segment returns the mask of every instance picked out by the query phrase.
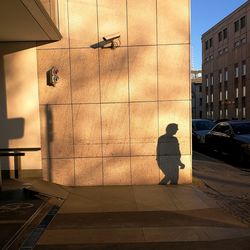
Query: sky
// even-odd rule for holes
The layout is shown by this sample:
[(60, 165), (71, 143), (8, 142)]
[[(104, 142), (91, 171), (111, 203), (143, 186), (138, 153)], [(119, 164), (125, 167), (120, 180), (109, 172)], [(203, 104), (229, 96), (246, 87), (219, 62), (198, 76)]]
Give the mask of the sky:
[(204, 33), (213, 26), (233, 11), (247, 1), (245, 0), (191, 0), (191, 43), (192, 63), (193, 69), (201, 69), (202, 52), (201, 45), (201, 37), (203, 33)]

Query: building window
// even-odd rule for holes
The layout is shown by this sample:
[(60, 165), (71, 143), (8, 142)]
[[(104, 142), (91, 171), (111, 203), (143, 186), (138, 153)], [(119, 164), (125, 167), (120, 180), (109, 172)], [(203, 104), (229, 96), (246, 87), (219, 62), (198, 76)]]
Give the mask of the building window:
[(220, 91), (219, 94), (219, 100), (222, 101), (222, 91)]
[(214, 82), (213, 74), (210, 74), (210, 82), (212, 86)]
[(227, 82), (224, 83), (225, 97), (226, 102), (228, 98), (228, 93)]
[(219, 42), (222, 41), (222, 31), (218, 33), (218, 40)]
[(205, 49), (207, 50), (209, 48), (208, 43), (208, 41), (206, 41), (205, 44)]
[(240, 23), (238, 19), (235, 23), (234, 21), (234, 30), (235, 32), (239, 31), (240, 25)]
[(224, 28), (222, 32), (221, 30), (218, 34), (218, 41), (220, 42), (225, 39), (227, 38), (227, 28), (225, 28), (225, 30)]
[(242, 75), (245, 76), (246, 74), (246, 63), (244, 60), (242, 63)]
[(227, 29), (226, 27), (223, 31), (223, 39), (226, 39), (227, 37)]
[(219, 115), (221, 119), (223, 114), (222, 113), (222, 109), (220, 109), (219, 114)]
[(202, 111), (199, 112), (199, 117), (202, 118)]
[(238, 64), (235, 64), (235, 68), (234, 66), (235, 72), (235, 78), (238, 78), (239, 76), (239, 69)]
[(222, 73), (220, 69), (219, 74), (219, 83), (222, 83)]
[(202, 92), (202, 86), (199, 86), (199, 92)]
[(210, 38), (209, 41), (210, 48), (213, 47), (213, 38)]
[(202, 106), (202, 98), (200, 98), (199, 101), (199, 105)]
[(225, 117), (227, 120), (228, 116), (228, 109), (226, 107), (225, 112)]
[(242, 118), (245, 119), (246, 117), (246, 108), (244, 106), (242, 109)]
[(208, 75), (205, 76), (206, 87), (208, 87), (209, 82), (208, 81)]
[(235, 97), (238, 98), (239, 96), (239, 88), (237, 86), (235, 89)]
[(246, 19), (244, 15), (240, 20), (240, 27), (241, 29), (245, 27), (246, 25)]
[(243, 85), (242, 90), (242, 96), (245, 97), (246, 95), (246, 87), (247, 86)]
[(238, 120), (239, 115), (239, 111), (238, 107), (236, 108), (235, 109), (235, 116)]
[(244, 97), (242, 97), (242, 107), (245, 107), (246, 105), (246, 98)]
[(227, 81), (228, 81), (228, 69), (226, 67), (224, 70), (224, 80)]
[(206, 95), (206, 103), (209, 103), (209, 97), (210, 96)]

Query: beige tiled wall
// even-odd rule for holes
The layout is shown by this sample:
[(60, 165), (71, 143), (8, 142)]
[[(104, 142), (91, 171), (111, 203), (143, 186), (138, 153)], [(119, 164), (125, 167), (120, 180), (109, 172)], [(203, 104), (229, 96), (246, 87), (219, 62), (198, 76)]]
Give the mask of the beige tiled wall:
[(101, 145), (102, 139), (101, 127), (100, 104), (78, 104), (73, 106), (73, 112), (74, 134), (75, 157), (102, 157), (102, 149)]
[(100, 103), (100, 94), (99, 73), (98, 52), (99, 51), (87, 48), (89, 49), (70, 49), (71, 65), (71, 80), (72, 102), (75, 103)]
[(158, 97), (157, 92), (157, 46), (132, 46), (134, 47), (129, 47), (128, 51), (129, 55), (129, 85), (130, 101), (157, 101)]
[(144, 45), (156, 45), (157, 41), (156, 30), (157, 32), (156, 1), (154, 0), (149, 0), (141, 1), (127, 0), (127, 12), (128, 20), (127, 18), (128, 32), (128, 43), (130, 46), (137, 45), (141, 46)]
[[(69, 18), (68, 16), (69, 26), (69, 40), (71, 48), (79, 48), (88, 47), (92, 44), (98, 43), (98, 31), (97, 26), (98, 22), (97, 15), (97, 10), (96, 1), (90, 0), (69, 0), (68, 3), (68, 10)], [(62, 0), (65, 1), (67, 0)]]
[[(158, 184), (163, 177), (156, 160), (156, 152), (158, 138), (165, 133), (166, 125), (173, 123), (179, 124), (176, 136), (180, 145), (181, 159), (186, 168), (180, 170), (179, 183), (191, 183), (191, 148), (189, 64), (190, 55), (189, 50), (189, 0), (67, 0), (58, 1), (59, 7), (59, 28), (62, 32), (64, 37), (60, 42), (37, 46), (40, 106), (42, 134), (44, 178), (57, 183), (68, 185), (109, 185)], [(115, 49), (94, 49), (89, 46), (101, 41), (103, 36), (119, 32), (121, 36), (120, 40), (121, 46)], [(46, 70), (55, 65), (59, 70), (59, 81), (55, 88), (46, 85)]]

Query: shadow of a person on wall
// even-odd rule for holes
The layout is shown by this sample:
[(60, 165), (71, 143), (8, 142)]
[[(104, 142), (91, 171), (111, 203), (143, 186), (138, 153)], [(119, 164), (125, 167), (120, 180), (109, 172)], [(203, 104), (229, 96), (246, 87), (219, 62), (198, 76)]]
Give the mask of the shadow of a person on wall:
[(164, 177), (160, 182), (159, 184), (178, 184), (179, 174), (179, 168), (183, 169), (185, 166), (181, 161), (180, 159), (181, 155), (177, 138), (174, 135), (177, 133), (178, 129), (178, 125), (174, 123), (172, 123), (167, 125), (166, 130), (166, 134), (163, 135), (158, 138), (157, 151), (157, 162), (159, 167), (165, 176)]

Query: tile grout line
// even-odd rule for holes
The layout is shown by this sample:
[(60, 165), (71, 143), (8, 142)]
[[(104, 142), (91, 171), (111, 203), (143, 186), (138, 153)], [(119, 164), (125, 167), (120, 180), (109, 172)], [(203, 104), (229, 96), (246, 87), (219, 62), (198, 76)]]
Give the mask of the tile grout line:
[[(37, 85), (38, 103), (39, 121), (39, 133), (40, 133), (39, 137), (40, 141), (40, 145), (42, 145), (43, 130), (42, 127), (42, 107), (47, 105), (49, 104), (46, 104), (42, 105), (40, 101), (41, 101), (40, 84), (40, 80), (39, 76), (40, 66), (38, 62), (39, 54), (39, 50), (37, 48), (38, 44), (37, 40), (35, 43), (36, 47), (36, 65), (37, 73), (36, 71), (37, 79)], [(43, 156), (43, 151), (42, 146), (40, 152), (41, 166), (40, 164), (41, 168), (42, 175), (41, 173), (42, 179), (44, 178), (43, 169), (43, 160), (42, 154)], [(46, 160), (48, 159), (48, 155), (47, 157), (43, 159), (47, 159)], [(47, 177), (48, 177), (48, 172), (47, 175), (46, 173)], [(48, 146), (47, 144), (46, 146)], [(47, 128), (46, 129), (47, 131)]]
[[(190, 46), (190, 43), (173, 43), (171, 44), (147, 44), (139, 45), (141, 44), (135, 45), (130, 45), (122, 46), (121, 44), (120, 48), (124, 48), (128, 47), (128, 48), (145, 47), (149, 47), (166, 46), (181, 46), (185, 45)], [(90, 47), (86, 47), (81, 46), (77, 47), (72, 47), (69, 49), (75, 50), (84, 49), (88, 49), (92, 50), (94, 49)], [(67, 49), (69, 48), (43, 48), (39, 49), (38, 47), (38, 50), (60, 50), (58, 49), (62, 50)]]
[[(76, 157), (76, 159), (91, 159), (95, 158), (93, 159), (104, 158), (125, 158), (129, 157), (133, 158), (138, 157), (148, 157), (157, 156), (153, 154), (149, 155), (151, 154), (145, 155), (141, 155), (137, 154), (139, 155), (130, 155), (132, 156), (126, 155), (127, 156), (122, 155), (118, 155), (114, 156), (115, 155), (109, 156), (96, 156), (94, 157), (90, 156), (90, 157), (88, 156)], [(66, 157), (61, 157), (45, 158), (44, 157), (42, 158), (43, 160), (50, 159), (62, 159), (67, 160), (72, 159), (71, 157), (65, 158)], [(184, 154), (181, 155), (183, 156), (190, 156), (190, 154), (188, 153)], [(173, 156), (175, 156), (174, 154)]]
[[(99, 90), (99, 103), (97, 104), (100, 104), (100, 121), (101, 139), (101, 148), (102, 158), (101, 156), (102, 162), (102, 185), (104, 185), (104, 162), (103, 145), (103, 137), (102, 120), (102, 106), (101, 89), (101, 74), (100, 69), (101, 71), (100, 58), (100, 48), (98, 48), (98, 72)], [(96, 0), (96, 6), (97, 24), (97, 39), (99, 42), (99, 17), (98, 4), (98, 0)]]
[[(85, 105), (102, 104), (118, 104), (135, 103), (146, 103), (169, 102), (183, 102), (190, 101), (190, 99), (181, 99), (179, 100), (163, 100), (141, 101), (135, 101), (125, 102), (127, 101), (121, 102), (101, 102), (103, 103), (97, 102), (90, 102), (86, 103), (82, 102), (75, 102), (71, 104), (76, 105)], [(70, 105), (70, 103), (51, 103), (47, 104), (40, 104), (41, 106), (50, 105), (58, 106), (63, 105)]]
[(129, 52), (128, 43), (129, 39), (128, 34), (129, 27), (128, 26), (128, 4), (127, 0), (126, 1), (126, 16), (127, 40), (127, 63), (128, 81), (128, 107), (129, 129), (129, 150), (130, 154), (129, 158), (130, 166), (130, 184), (132, 185), (132, 170), (131, 153), (131, 119), (130, 114), (131, 116), (130, 107), (130, 84), (129, 63)]
[(67, 8), (67, 12), (68, 26), (68, 42), (69, 46), (68, 50), (69, 54), (69, 80), (70, 92), (71, 104), (70, 102), (71, 109), (71, 113), (72, 131), (72, 135), (73, 151), (73, 155), (74, 171), (73, 169), (74, 176), (73, 181), (75, 187), (76, 182), (76, 178), (75, 173), (76, 173), (75, 168), (75, 145), (74, 138), (75, 134), (74, 127), (74, 114), (73, 101), (72, 84), (71, 79), (72, 81), (72, 76), (71, 71), (72, 67), (71, 60), (70, 38), (69, 17), (69, 4), (68, 0), (67, 1), (67, 5), (66, 3)]
[[(189, 120), (190, 118), (189, 125), (189, 130), (190, 138), (192, 138), (192, 130), (191, 132), (192, 124), (192, 96), (191, 91), (192, 87), (191, 82), (191, 78), (189, 77), (189, 110)], [(189, 61), (189, 76), (191, 76), (191, 62), (190, 64), (191, 56), (191, 46), (190, 46), (188, 51), (189, 55), (188, 59)], [(189, 44), (191, 39), (190, 31), (191, 33), (190, 26), (190, 22), (188, 26), (189, 40)], [(189, 138), (190, 142), (190, 157), (192, 154), (192, 140), (190, 139)], [(190, 174), (191, 180), (192, 178), (192, 156), (191, 159)], [(189, 12), (189, 21), (191, 17), (190, 16), (190, 0), (188, 0)]]
[[(156, 57), (157, 62), (156, 60), (157, 74), (157, 124), (158, 132), (157, 130), (158, 135), (158, 139), (160, 135), (158, 134), (160, 133), (159, 130), (159, 65), (158, 61), (159, 63), (159, 58), (158, 53), (159, 55), (158, 40), (158, 0), (156, 0), (156, 45), (157, 43), (156, 50), (156, 55), (157, 59)], [(160, 169), (159, 167), (158, 178), (159, 184), (160, 182)], [(158, 146), (158, 141), (157, 144)], [(157, 154), (157, 152), (155, 153)], [(157, 155), (156, 156), (157, 159)]]

